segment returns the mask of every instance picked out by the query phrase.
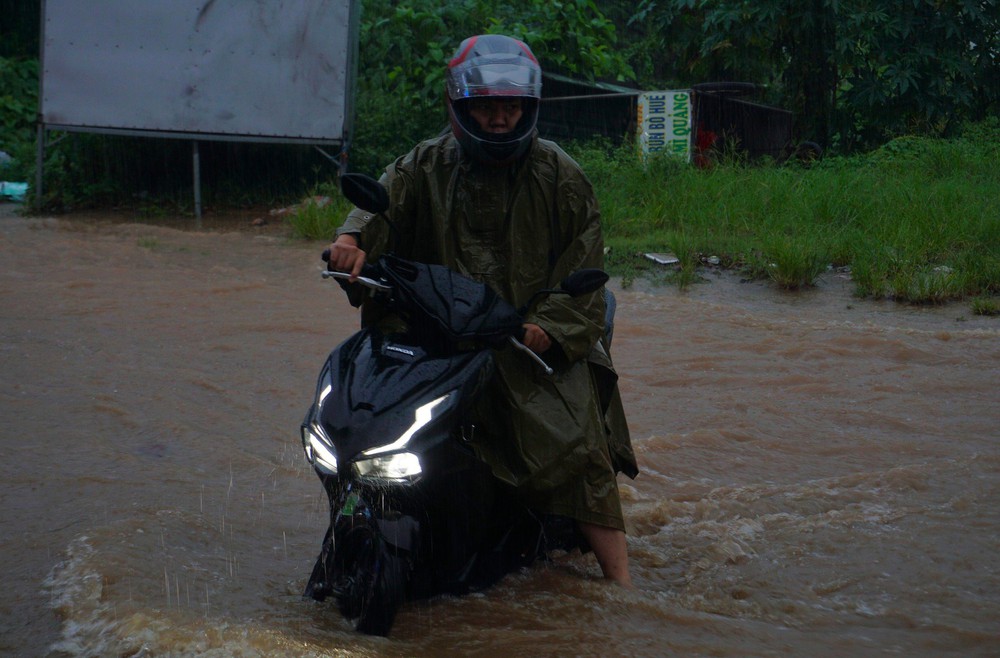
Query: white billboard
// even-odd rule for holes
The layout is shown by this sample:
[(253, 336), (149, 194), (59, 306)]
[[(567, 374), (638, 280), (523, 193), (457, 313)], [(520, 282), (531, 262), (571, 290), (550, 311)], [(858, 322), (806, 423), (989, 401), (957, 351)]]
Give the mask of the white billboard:
[(353, 0), (298, 0), (292, 3), (255, 0), (43, 0), (41, 121), (45, 128), (213, 139), (325, 143), (340, 143), (350, 131), (358, 3)]

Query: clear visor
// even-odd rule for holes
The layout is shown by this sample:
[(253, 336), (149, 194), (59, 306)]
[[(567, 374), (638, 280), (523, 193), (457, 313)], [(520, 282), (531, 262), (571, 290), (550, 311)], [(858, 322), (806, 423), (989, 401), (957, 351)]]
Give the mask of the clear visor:
[(447, 84), (449, 97), (453, 100), (475, 96), (492, 95), (521, 96), (541, 98), (541, 73), (538, 68), (524, 65), (524, 60), (519, 57), (517, 61), (485, 64), (463, 63), (450, 69)]

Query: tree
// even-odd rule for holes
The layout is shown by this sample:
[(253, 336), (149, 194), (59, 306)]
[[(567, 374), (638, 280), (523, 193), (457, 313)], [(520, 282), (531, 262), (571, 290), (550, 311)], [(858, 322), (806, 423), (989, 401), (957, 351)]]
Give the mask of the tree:
[(631, 15), (613, 14), (626, 31), (630, 59), (636, 63), (640, 80), (664, 76), (663, 63), (670, 62), (672, 80), (687, 82), (733, 79), (768, 85), (768, 99), (797, 112), (800, 136), (827, 144), (834, 142), (848, 149), (874, 145), (893, 135), (915, 130), (943, 135), (963, 119), (978, 119), (996, 111), (1000, 96), (1000, 17), (996, 0), (754, 0), (643, 0)]
[(362, 13), (357, 128), (351, 166), (373, 172), (417, 141), (432, 135), (446, 126), (444, 99), (444, 76), (448, 60), (463, 38), (481, 33), (502, 33), (526, 41), (539, 59), (544, 71), (557, 71), (587, 78), (630, 79), (634, 75), (623, 53), (617, 49), (615, 24), (601, 13), (593, 0), (534, 0), (514, 5), (496, 0), (365, 0)]
[(838, 63), (841, 130), (849, 133), (852, 124), (859, 127), (857, 136), (864, 145), (891, 135), (915, 130), (947, 134), (958, 119), (980, 119), (992, 109), (995, 113), (1000, 95), (1000, 54), (997, 41), (1000, 19), (996, 0), (915, 0), (903, 3), (895, 3), (856, 0), (841, 4), (834, 54)]
[(39, 43), (41, 0), (0, 0), (0, 58), (37, 58), (39, 54)]

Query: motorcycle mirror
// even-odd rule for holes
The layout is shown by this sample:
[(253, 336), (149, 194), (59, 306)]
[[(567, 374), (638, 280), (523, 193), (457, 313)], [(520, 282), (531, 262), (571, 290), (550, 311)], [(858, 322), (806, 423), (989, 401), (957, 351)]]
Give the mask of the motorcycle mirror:
[(378, 181), (371, 177), (360, 173), (344, 173), (339, 178), (341, 190), (345, 197), (357, 207), (374, 214), (382, 213), (389, 208), (389, 199), (387, 191)]
[(536, 292), (525, 305), (520, 308), (519, 313), (524, 316), (540, 296), (548, 294), (559, 293), (577, 296), (593, 292), (599, 289), (609, 280), (610, 276), (605, 272), (596, 268), (586, 268), (572, 273), (561, 281), (559, 289), (546, 289)]
[(565, 278), (560, 285), (561, 289), (572, 296), (577, 296), (593, 292), (599, 289), (609, 280), (610, 276), (605, 272), (599, 269), (593, 268), (589, 268), (576, 271)]

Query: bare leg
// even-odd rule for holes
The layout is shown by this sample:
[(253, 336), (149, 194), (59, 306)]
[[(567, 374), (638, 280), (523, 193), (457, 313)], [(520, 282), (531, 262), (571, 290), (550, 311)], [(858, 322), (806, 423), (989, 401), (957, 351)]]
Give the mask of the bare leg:
[(579, 522), (579, 528), (593, 550), (605, 577), (628, 588), (632, 588), (629, 566), (625, 533), (614, 528), (589, 523)]

